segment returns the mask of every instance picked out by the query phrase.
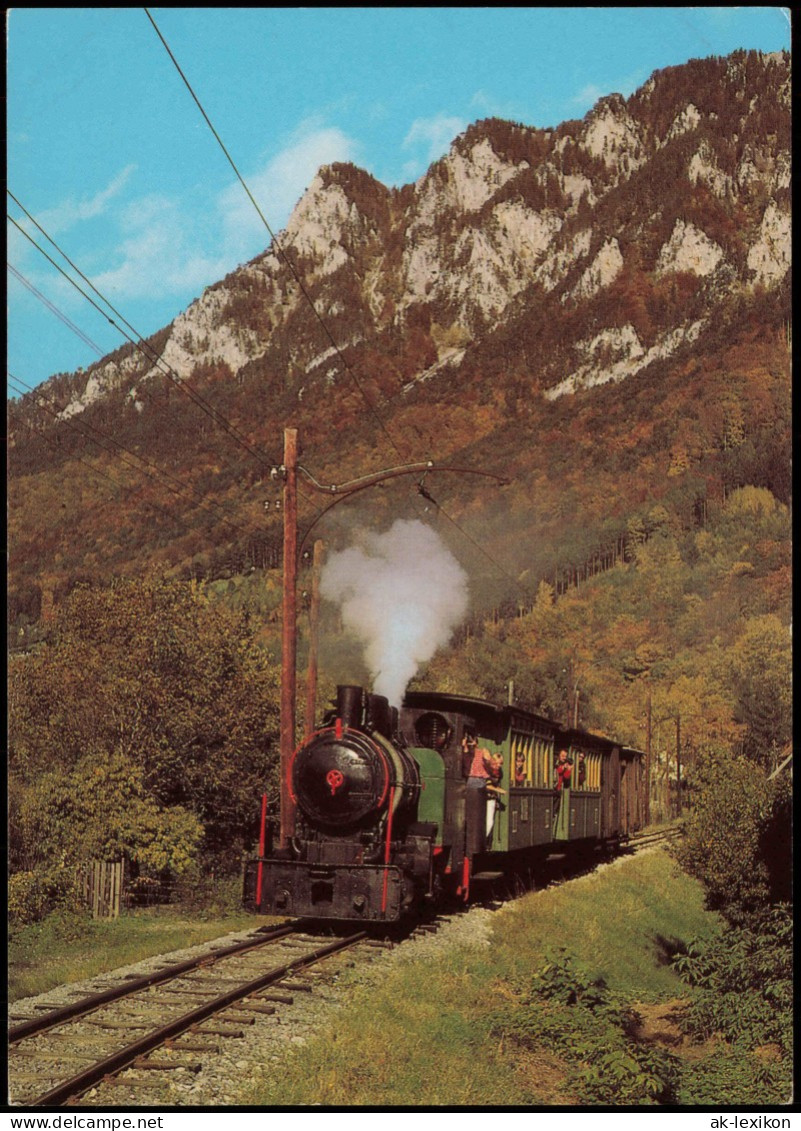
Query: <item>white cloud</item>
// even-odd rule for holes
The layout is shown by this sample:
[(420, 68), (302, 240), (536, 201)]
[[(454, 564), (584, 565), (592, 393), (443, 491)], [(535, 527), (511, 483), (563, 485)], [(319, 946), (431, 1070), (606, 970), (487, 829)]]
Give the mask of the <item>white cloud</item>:
[(527, 119), (529, 112), (520, 105), (509, 102), (501, 102), (483, 90), (479, 90), (471, 98), (470, 105), (475, 111), (477, 115), (520, 122)]
[[(309, 120), (296, 131), (290, 143), (263, 167), (243, 177), (273, 232), (277, 234), (286, 224), (293, 209), (321, 166), (335, 162), (355, 160), (358, 150), (358, 144), (336, 127), (323, 127)], [(222, 219), (225, 255), (238, 261), (256, 254), (261, 247), (267, 247), (270, 237), (240, 182), (235, 182), (219, 195), (217, 203)]]
[(77, 201), (69, 199), (39, 214), (37, 219), (44, 229), (52, 234), (67, 230), (80, 222), (96, 218), (106, 212), (110, 201), (119, 195), (138, 166), (132, 164), (127, 166), (105, 187), (88, 200)]
[[(90, 198), (77, 201), (71, 197), (49, 208), (35, 213), (33, 218), (49, 236), (55, 237), (87, 221), (103, 218), (106, 223), (113, 223), (111, 202), (121, 194), (137, 167), (132, 164), (127, 166), (106, 186)], [(15, 218), (19, 228), (9, 223), (7, 242), (8, 256), (16, 266), (29, 274), (38, 286), (49, 278), (52, 286), (57, 286), (62, 294), (75, 294), (74, 289), (60, 278), (53, 278), (53, 271), (37, 253), (33, 241), (49, 255), (59, 258), (37, 225), (21, 213)], [(70, 247), (64, 249), (81, 265), (82, 255), (74, 235)], [(29, 234), (29, 240), (22, 232)]]
[(118, 261), (116, 266), (94, 277), (92, 281), (99, 290), (110, 297), (145, 299), (180, 293), (186, 289), (198, 289), (214, 281), (232, 267), (223, 257), (205, 255), (197, 248), (197, 235), (193, 221), (176, 202), (166, 197), (150, 196), (131, 203), (124, 211), (121, 222), (123, 238), (116, 248), (112, 258)]
[[(210, 203), (155, 193), (125, 202), (119, 198), (136, 167), (130, 164), (93, 197), (79, 201), (70, 198), (36, 217), (51, 235), (74, 227), (72, 256), (99, 291), (116, 304), (132, 300), (157, 300), (196, 294), (269, 246), (270, 236), (240, 183), (234, 181)], [(358, 144), (338, 128), (322, 126), (316, 119), (301, 124), (286, 147), (259, 169), (242, 175), (274, 233), (285, 227), (290, 213), (321, 165), (356, 159)], [(21, 234), (12, 228), (9, 234), (9, 248), (14, 249), (18, 267), (33, 250)], [(52, 285), (65, 303), (77, 297), (65, 279), (55, 278)], [(79, 232), (81, 224), (103, 217), (104, 231)], [(32, 224), (23, 222), (36, 239)], [(103, 265), (95, 272), (91, 264)]]
[(641, 67), (602, 88), (593, 83), (588, 84), (570, 99), (570, 105), (580, 108), (588, 109), (595, 105), (598, 100), (614, 92), (627, 98), (640, 86), (646, 81), (649, 73)]
[[(414, 120), (402, 144), (403, 149), (424, 149), (424, 153), (418, 159), (417, 165), (422, 161), (427, 165), (437, 160), (447, 152), (454, 139), (465, 129), (467, 124), (463, 119), (442, 114), (430, 118)], [(413, 163), (409, 162), (404, 168), (408, 168)]]
[[(271, 238), (240, 182), (234, 182), (225, 189), (202, 218), (190, 213), (188, 203), (164, 196), (147, 196), (129, 204), (120, 215), (121, 236), (110, 258), (117, 265), (92, 278), (99, 291), (121, 299), (159, 298), (191, 291), (197, 293), (267, 247)], [(289, 145), (260, 169), (243, 175), (245, 182), (274, 233), (283, 228), (295, 204), (322, 164), (352, 159), (357, 145), (340, 130), (307, 123), (298, 130)]]
[(588, 84), (570, 100), (571, 104), (580, 107), (588, 108), (594, 105), (606, 92), (602, 90), (594, 84)]

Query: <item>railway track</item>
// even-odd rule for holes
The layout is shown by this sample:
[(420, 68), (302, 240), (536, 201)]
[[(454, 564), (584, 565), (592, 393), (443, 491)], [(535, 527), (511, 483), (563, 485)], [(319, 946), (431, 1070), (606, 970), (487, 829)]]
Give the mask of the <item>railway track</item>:
[[(162, 1101), (169, 1092), (169, 1079), (184, 1081), (202, 1069), (204, 1058), (218, 1056), (254, 1025), (280, 1025), (280, 1013), (297, 998), (309, 997), (321, 962), (357, 947), (390, 946), (360, 932), (323, 938), (306, 933), (297, 922), (269, 930), (262, 928), (244, 940), (179, 963), (166, 963), (144, 976), (128, 976), (122, 981), (64, 1005), (41, 1009), (41, 1013), (13, 1024), (9, 1028), (9, 1098), (12, 1105), (28, 1107), (87, 1106), (134, 1106)], [(675, 839), (683, 830), (675, 827), (633, 836), (626, 847), (632, 853)], [(578, 873), (561, 869), (562, 857), (554, 857), (548, 866), (546, 886), (566, 882)], [(417, 925), (416, 936), (436, 931), (444, 920)], [(281, 1047), (282, 1031), (274, 1029), (276, 1047)]]
[(279, 1007), (292, 1004), (295, 994), (311, 992), (314, 968), (326, 959), (360, 945), (377, 945), (362, 932), (321, 939), (304, 933), (296, 923), (183, 963), (168, 965), (155, 972), (80, 999), (14, 1025), (9, 1030), (9, 1098), (12, 1105), (30, 1107), (74, 1104), (91, 1090), (91, 1107), (131, 1102), (122, 1095), (152, 1097), (165, 1089), (165, 1074), (198, 1072), (202, 1055), (219, 1052), (221, 1039), (242, 1037), (246, 1027), (271, 1019)]
[(655, 830), (637, 834), (631, 837), (627, 847), (634, 852), (661, 844), (666, 844), (676, 840), (683, 835), (684, 830), (682, 826), (675, 826), (668, 828)]

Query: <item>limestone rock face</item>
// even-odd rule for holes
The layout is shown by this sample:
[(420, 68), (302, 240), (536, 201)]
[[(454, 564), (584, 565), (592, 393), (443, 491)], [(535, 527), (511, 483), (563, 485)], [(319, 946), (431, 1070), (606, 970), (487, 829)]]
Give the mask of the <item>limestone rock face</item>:
[[(398, 370), (398, 388), (437, 378), (443, 358), (457, 365), (473, 344), (489, 341), (517, 318), (532, 323), (584, 309), (592, 332), (564, 345), (564, 356), (543, 358), (539, 387), (551, 397), (597, 383), (622, 379), (691, 340), (705, 320), (696, 309), (681, 309), (682, 279), (695, 278), (709, 310), (731, 293), (782, 286), (790, 267), (789, 56), (739, 52), (726, 59), (699, 60), (655, 73), (631, 98), (603, 97), (583, 120), (544, 130), (490, 118), (469, 127), (414, 185), (390, 189), (350, 164), (320, 168), (283, 231), (263, 253), (208, 289), (159, 334), (159, 365), (128, 349), (71, 378), (61, 417), (73, 417), (113, 390), (136, 397), (166, 367), (180, 381), (206, 366), (231, 381), (263, 373), (300, 396), (335, 383), (344, 374), (341, 349), (376, 351)], [(673, 299), (647, 302), (650, 324), (633, 324), (631, 309), (656, 289)]]

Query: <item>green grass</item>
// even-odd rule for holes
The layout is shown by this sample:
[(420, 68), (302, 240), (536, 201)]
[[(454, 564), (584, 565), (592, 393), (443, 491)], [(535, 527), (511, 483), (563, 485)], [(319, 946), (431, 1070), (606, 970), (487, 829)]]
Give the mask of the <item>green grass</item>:
[[(572, 954), (606, 981), (610, 988), (644, 1001), (657, 1001), (681, 990), (683, 985), (669, 966), (667, 954), (681, 942), (720, 931), (721, 919), (705, 911), (702, 887), (683, 873), (666, 853), (654, 850), (581, 878), (563, 887), (549, 889), (516, 904), (512, 914), (497, 918), (495, 937), (511, 974), (522, 975), (532, 958), (558, 946), (568, 946)], [(525, 934), (525, 944), (520, 943), (521, 929)]]
[(224, 912), (207, 918), (169, 908), (134, 912), (110, 921), (93, 920), (75, 915), (53, 915), (39, 923), (27, 925), (11, 931), (9, 939), (9, 1001), (40, 994), (58, 985), (81, 980), (163, 953), (195, 945), (231, 932), (259, 926), (266, 922), (263, 918), (236, 912)]
[(272, 1107), (317, 1104), (333, 1106), (504, 1106), (571, 1103), (569, 1068), (549, 1047), (520, 1049), (498, 1034), (498, 1013), (515, 1014), (521, 985), (529, 981), (547, 953), (563, 945), (596, 975), (604, 977), (610, 988), (630, 1002), (668, 1000), (679, 996), (687, 989), (667, 964), (666, 948), (721, 929), (717, 917), (704, 911), (701, 886), (679, 871), (663, 851), (642, 855), (563, 887), (527, 896), (493, 916), (492, 948), (455, 948), (433, 961), (397, 963), (370, 986), (355, 986), (352, 1000), (326, 1032), (292, 1053), (273, 1070), (268, 1068), (241, 1102)]

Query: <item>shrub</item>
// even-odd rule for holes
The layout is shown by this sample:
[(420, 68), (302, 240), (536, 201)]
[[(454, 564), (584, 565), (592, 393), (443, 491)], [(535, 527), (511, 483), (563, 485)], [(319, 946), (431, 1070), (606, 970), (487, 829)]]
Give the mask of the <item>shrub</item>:
[(691, 1004), (679, 1017), (679, 1025), (697, 1041), (720, 1035), (728, 1043), (712, 1057), (697, 1063), (689, 1063), (683, 1077), (680, 1103), (716, 1103), (721, 1095), (738, 1095), (741, 1103), (787, 1102), (792, 1085), (793, 1005), (792, 959), (793, 955), (793, 925), (791, 909), (786, 903), (756, 915), (743, 927), (730, 926), (721, 936), (690, 944), (686, 954), (677, 956), (672, 965), (692, 988)]
[(9, 876), (8, 893), (8, 908), (9, 920), (12, 925), (22, 925), (38, 922), (55, 909), (76, 903), (77, 895), (75, 884), (69, 874), (60, 870), (22, 871)]
[[(775, 788), (766, 779), (764, 771), (753, 762), (717, 751), (706, 753), (701, 759), (691, 781), (696, 805), (686, 822), (685, 835), (675, 848), (675, 855), (683, 868), (702, 882), (706, 890), (707, 905), (731, 918), (755, 912), (766, 904), (771, 890), (771, 870), (762, 841), (762, 830), (772, 817)], [(779, 866), (790, 867), (787, 860), (778, 862)]]
[(495, 1033), (530, 1048), (546, 1046), (558, 1052), (577, 1068), (571, 1078), (571, 1087), (583, 1101), (594, 1104), (639, 1105), (652, 1106), (675, 1101), (680, 1078), (677, 1058), (667, 1051), (639, 1043), (631, 1035), (638, 1018), (636, 1012), (623, 1004), (622, 999), (608, 988), (604, 980), (596, 976), (563, 948), (550, 953), (527, 987), (521, 987), (519, 1009), (497, 1014), (492, 1022)]
[(792, 1042), (793, 993), (792, 978), (793, 920), (789, 905), (781, 905), (754, 917), (745, 927), (729, 926), (720, 937), (690, 944), (686, 954), (677, 956), (673, 964), (680, 976), (695, 988), (692, 1001), (682, 1018), (682, 1027), (695, 1038), (703, 1040), (717, 1033), (749, 1049), (776, 1042), (784, 1052), (789, 1052)]

